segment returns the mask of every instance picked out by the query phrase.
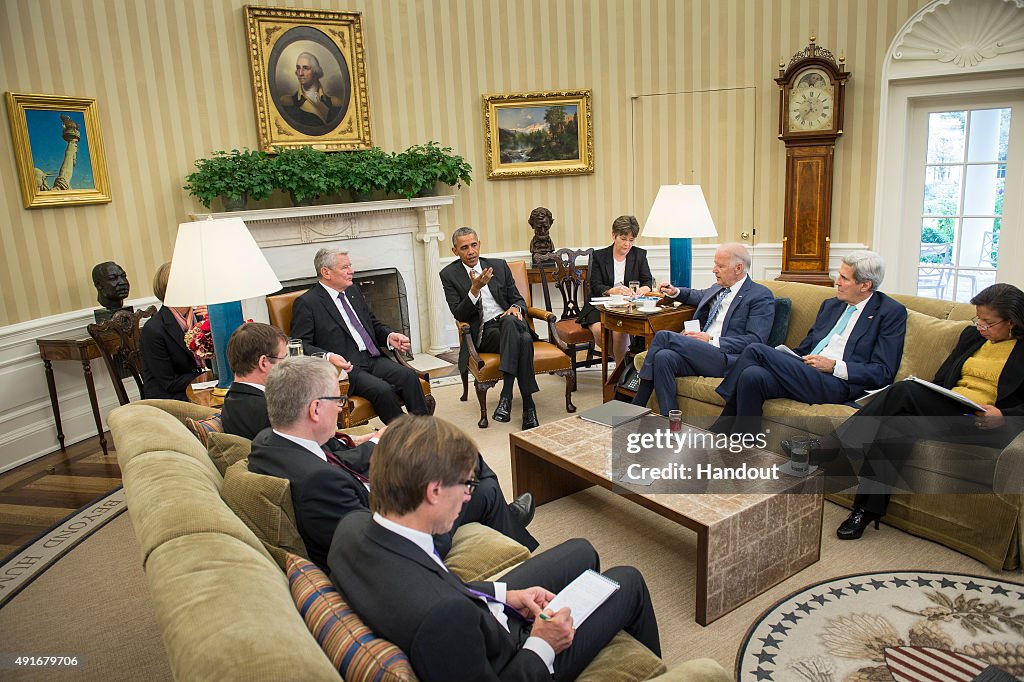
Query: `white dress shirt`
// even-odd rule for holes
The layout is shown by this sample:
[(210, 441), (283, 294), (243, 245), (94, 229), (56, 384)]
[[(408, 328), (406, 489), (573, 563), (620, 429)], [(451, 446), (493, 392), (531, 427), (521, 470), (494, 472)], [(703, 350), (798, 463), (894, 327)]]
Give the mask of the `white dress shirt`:
[[(471, 289), (469, 293), (469, 299), (475, 304), (480, 299), (482, 306), (482, 322), (487, 322), (503, 314), (505, 310), (501, 308), (495, 300), (486, 284), (481, 289), (479, 295), (474, 296)], [(474, 268), (470, 268), (464, 264), (463, 265), (467, 272), (470, 276), (474, 275), (478, 276), (482, 273), (482, 269), (479, 260)]]
[(834, 334), (820, 355), (836, 361), (832, 373), (835, 377), (845, 380), (849, 379), (847, 364), (842, 360), (845, 348), (854, 328), (872, 295), (855, 305), (855, 309), (850, 318), (842, 334)]
[[(373, 513), (373, 521), (385, 528), (411, 541), (421, 549), (436, 563), (446, 571), (449, 571), (436, 552), (432, 536), (426, 533), (404, 526), (385, 518), (377, 513)], [(507, 590), (506, 584), (502, 582), (493, 582), (494, 597), (498, 602), (487, 600), (479, 597), (486, 605), (491, 614), (495, 617), (505, 630), (509, 632), (508, 617), (501, 602), (505, 601)], [(529, 636), (522, 647), (530, 650), (538, 655), (548, 668), (550, 674), (554, 674), (553, 665), (555, 653), (549, 643), (539, 637)]]
[(732, 303), (735, 299), (738, 292), (745, 283), (747, 279), (746, 274), (742, 278), (729, 287), (729, 293), (724, 296), (715, 318), (706, 331), (710, 337), (709, 343), (716, 347), (720, 347), (720, 338), (724, 325), (725, 320)]
[(367, 350), (365, 343), (338, 297), (344, 294), (328, 286), (322, 282), (319, 283), (329, 294), (346, 325), (359, 350), (363, 352)]
[(613, 288), (625, 285), (624, 279), (625, 275), (626, 260), (618, 261), (613, 257), (613, 280), (614, 278)]
[(277, 435), (301, 446), (309, 451), (325, 462), (328, 462), (326, 455), (321, 446), (314, 441), (280, 432), (275, 429), (273, 432)]

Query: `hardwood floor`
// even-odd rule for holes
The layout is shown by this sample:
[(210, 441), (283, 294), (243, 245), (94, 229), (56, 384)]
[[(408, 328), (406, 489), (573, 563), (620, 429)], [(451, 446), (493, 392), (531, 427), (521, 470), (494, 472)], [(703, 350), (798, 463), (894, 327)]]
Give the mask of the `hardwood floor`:
[(110, 433), (106, 432), (109, 454), (104, 456), (97, 436), (67, 447), (65, 452), (59, 450), (0, 475), (0, 557), (5, 557), (89, 502), (121, 485), (120, 471)]

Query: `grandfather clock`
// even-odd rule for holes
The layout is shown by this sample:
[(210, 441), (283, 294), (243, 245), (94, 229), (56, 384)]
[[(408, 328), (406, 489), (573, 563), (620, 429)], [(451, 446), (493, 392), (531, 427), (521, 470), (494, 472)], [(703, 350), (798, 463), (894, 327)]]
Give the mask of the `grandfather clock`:
[(784, 216), (783, 261), (782, 274), (776, 279), (832, 286), (828, 270), (832, 200), (833, 160), (836, 139), (843, 134), (843, 114), (845, 85), (850, 76), (844, 69), (844, 57), (836, 60), (830, 51), (815, 44), (815, 37), (811, 36), (809, 45), (793, 56), (787, 64), (780, 62), (778, 79), (780, 103), (779, 116), (779, 137), (787, 146)]

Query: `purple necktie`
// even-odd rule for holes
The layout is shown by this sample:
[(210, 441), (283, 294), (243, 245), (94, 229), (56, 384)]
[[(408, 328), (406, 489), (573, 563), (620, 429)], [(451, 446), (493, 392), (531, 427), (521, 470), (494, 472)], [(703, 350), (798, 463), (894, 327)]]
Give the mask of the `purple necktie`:
[[(462, 582), (463, 586), (472, 596), (480, 598), (487, 602), (501, 604), (506, 611), (511, 613), (515, 617), (528, 623), (532, 623), (534, 619), (524, 617), (519, 611), (506, 602), (484, 592), (474, 589)], [(444, 566), (443, 561), (435, 547), (433, 553), (438, 560)], [(449, 572), (445, 565), (445, 570)]]
[(321, 447), (326, 456), (328, 462), (345, 470), (355, 477), (356, 479), (365, 484), (369, 482), (369, 479), (349, 466), (339, 457), (333, 452), (325, 447)]
[(361, 322), (348, 301), (344, 293), (339, 293), (338, 297), (352, 324), (363, 341), (367, 352), (372, 357), (376, 357), (380, 356), (380, 351)]

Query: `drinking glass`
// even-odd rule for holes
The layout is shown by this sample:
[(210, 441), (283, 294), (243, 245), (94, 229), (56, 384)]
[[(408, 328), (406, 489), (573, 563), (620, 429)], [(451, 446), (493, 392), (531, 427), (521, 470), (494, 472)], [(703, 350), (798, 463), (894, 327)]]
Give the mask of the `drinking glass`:
[(669, 432), (680, 432), (682, 427), (682, 414), (681, 410), (671, 410), (668, 412), (669, 428)]
[(808, 472), (811, 446), (811, 438), (798, 436), (790, 439), (791, 448), (790, 457), (790, 465), (793, 472), (799, 474), (804, 474)]
[(638, 294), (638, 291), (640, 287), (640, 281), (631, 281), (627, 284), (631, 292), (631, 296), (635, 298)]
[(287, 346), (288, 356), (292, 357), (297, 356), (301, 356), (304, 354), (303, 347), (303, 343), (301, 339), (290, 339)]

